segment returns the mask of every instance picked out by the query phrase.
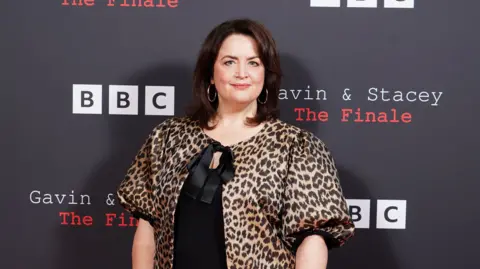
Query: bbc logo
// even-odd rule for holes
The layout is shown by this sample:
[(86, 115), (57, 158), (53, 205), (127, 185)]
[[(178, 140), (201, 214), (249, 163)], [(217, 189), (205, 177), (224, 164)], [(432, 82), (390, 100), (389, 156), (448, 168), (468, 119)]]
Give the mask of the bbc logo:
[[(378, 0), (347, 0), (347, 7), (352, 8), (378, 8)], [(384, 0), (384, 8), (414, 8), (414, 4), (415, 0)], [(310, 0), (310, 7), (341, 7), (341, 0)]]
[[(114, 115), (139, 115), (139, 87), (136, 85), (109, 85), (108, 105), (108, 113)], [(102, 85), (92, 84), (73, 84), (73, 114), (102, 114)], [(147, 86), (145, 88), (145, 115), (149, 115), (174, 116), (174, 86)]]
[[(376, 223), (376, 229), (406, 229), (406, 222), (407, 200), (377, 200)], [(356, 228), (362, 228), (366, 229), (370, 228), (370, 215), (371, 201), (368, 199), (347, 199), (347, 203), (349, 207), (349, 211)]]

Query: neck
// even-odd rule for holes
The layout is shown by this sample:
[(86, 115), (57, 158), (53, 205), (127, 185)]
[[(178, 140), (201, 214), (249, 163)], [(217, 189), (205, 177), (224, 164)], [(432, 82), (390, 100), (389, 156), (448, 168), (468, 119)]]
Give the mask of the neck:
[(217, 110), (217, 117), (213, 120), (217, 125), (226, 126), (244, 126), (246, 117), (251, 117), (255, 116), (257, 108), (256, 100), (248, 104), (235, 104), (221, 105), (225, 102), (220, 102), (219, 106)]

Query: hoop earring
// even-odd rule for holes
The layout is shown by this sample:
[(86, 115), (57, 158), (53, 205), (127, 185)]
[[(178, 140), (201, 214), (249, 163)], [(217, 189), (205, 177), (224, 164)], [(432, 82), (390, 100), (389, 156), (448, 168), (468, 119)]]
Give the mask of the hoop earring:
[(268, 89), (265, 89), (266, 94), (265, 101), (261, 102), (263, 101), (260, 101), (257, 97), (258, 102), (261, 104), (266, 104), (266, 103), (268, 99)]
[(216, 91), (215, 90), (215, 95), (212, 101), (210, 98), (210, 88), (211, 84), (210, 84), (207, 89), (207, 97), (209, 101), (213, 103), (216, 99), (217, 95)]

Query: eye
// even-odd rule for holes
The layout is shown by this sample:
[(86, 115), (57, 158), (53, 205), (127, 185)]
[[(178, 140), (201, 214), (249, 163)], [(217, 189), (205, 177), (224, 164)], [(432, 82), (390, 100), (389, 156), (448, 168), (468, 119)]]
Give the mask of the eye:
[(234, 63), (234, 61), (233, 60), (229, 60), (223, 63), (226, 65), (230, 65)]
[(252, 64), (253, 66), (257, 66), (261, 65), (257, 62), (253, 61), (249, 63)]

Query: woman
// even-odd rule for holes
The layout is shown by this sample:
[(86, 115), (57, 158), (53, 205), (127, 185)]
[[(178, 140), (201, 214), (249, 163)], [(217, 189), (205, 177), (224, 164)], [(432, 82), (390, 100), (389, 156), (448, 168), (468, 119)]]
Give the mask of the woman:
[(341, 188), (334, 162), (325, 144), (311, 133), (277, 119), (277, 97), (281, 80), (281, 69), (274, 41), (269, 32), (259, 23), (246, 19), (228, 21), (217, 26), (207, 37), (199, 54), (194, 75), (194, 104), (185, 117), (173, 117), (157, 125), (143, 145), (119, 187), (117, 194), (121, 205), (139, 220), (133, 244), (133, 264), (134, 269), (147, 268), (209, 268), (326, 268), (328, 249), (341, 246), (353, 235), (354, 229)]

